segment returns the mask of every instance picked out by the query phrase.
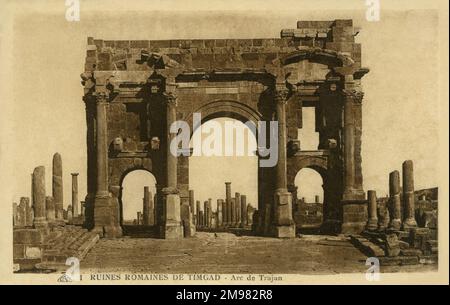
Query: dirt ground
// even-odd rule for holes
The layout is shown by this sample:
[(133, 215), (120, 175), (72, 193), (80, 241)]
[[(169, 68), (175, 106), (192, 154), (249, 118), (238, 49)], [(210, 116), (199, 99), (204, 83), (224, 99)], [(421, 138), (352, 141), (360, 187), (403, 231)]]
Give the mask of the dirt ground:
[[(346, 237), (340, 236), (308, 235), (293, 239), (280, 239), (250, 236), (239, 236), (229, 233), (213, 233), (197, 232), (195, 237), (176, 241), (146, 238), (135, 238), (127, 237), (119, 239), (103, 239), (95, 246), (81, 263), (82, 273), (105, 273), (110, 272), (127, 273), (210, 273), (223, 274), (227, 273), (310, 274), (363, 273), (369, 268), (365, 266), (366, 256), (353, 246)], [(436, 266), (397, 266), (381, 267), (381, 272), (420, 272), (436, 270)]]

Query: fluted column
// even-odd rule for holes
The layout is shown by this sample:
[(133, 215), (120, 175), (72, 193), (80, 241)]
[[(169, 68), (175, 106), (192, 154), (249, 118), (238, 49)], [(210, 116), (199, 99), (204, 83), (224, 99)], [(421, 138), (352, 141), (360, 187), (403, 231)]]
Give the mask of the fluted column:
[[(287, 189), (287, 155), (286, 150), (287, 144), (286, 121), (286, 106), (288, 94), (288, 90), (284, 84), (277, 84), (275, 88), (274, 95), (278, 125), (278, 161), (276, 167), (276, 186), (274, 202), (275, 202), (275, 220), (274, 235), (277, 237), (295, 237), (295, 225), (292, 218), (292, 194)], [(266, 215), (270, 214), (267, 210)], [(269, 223), (268, 218), (265, 222)]]
[(105, 237), (118, 237), (122, 236), (122, 230), (119, 221), (119, 213), (118, 200), (110, 195), (108, 188), (108, 145), (107, 122), (107, 108), (108, 106), (107, 95), (103, 93), (96, 93), (96, 160), (97, 168), (96, 191), (94, 207), (94, 231)]
[(342, 90), (343, 104), (343, 169), (344, 176), (343, 181), (342, 208), (342, 218), (341, 233), (348, 234), (359, 234), (365, 229), (367, 222), (367, 201), (362, 186), (361, 157), (361, 145), (360, 138), (362, 130), (361, 104), (363, 96), (363, 92), (359, 91), (353, 82), (350, 81), (345, 84), (346, 89)]
[(356, 181), (356, 140), (355, 111), (356, 105), (361, 104), (363, 97), (363, 92), (354, 90), (343, 90), (344, 106), (344, 123), (343, 121), (344, 129), (344, 185), (343, 200), (364, 200), (364, 192)]
[(177, 187), (177, 156), (170, 151), (170, 144), (176, 136), (176, 134), (170, 132), (170, 127), (176, 120), (176, 115), (177, 99), (174, 92), (167, 92), (164, 94), (166, 106), (166, 133), (167, 131), (166, 140), (166, 162), (167, 183), (166, 186), (162, 191), (164, 195), (165, 222), (162, 231), (162, 237), (166, 239), (176, 239), (183, 238), (183, 234), (181, 224), (181, 214), (180, 201), (181, 201)]

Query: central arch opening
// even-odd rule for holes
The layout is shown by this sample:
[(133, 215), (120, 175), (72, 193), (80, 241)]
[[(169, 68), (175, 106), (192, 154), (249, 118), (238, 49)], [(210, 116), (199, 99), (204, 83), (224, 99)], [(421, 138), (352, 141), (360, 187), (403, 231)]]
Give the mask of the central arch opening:
[[(120, 198), (121, 218), (122, 225), (125, 234), (131, 234), (140, 229), (154, 225), (155, 221), (154, 222), (148, 220), (151, 215), (156, 215), (156, 201), (155, 203), (156, 185), (157, 181), (154, 175), (148, 171), (137, 169), (126, 174), (123, 179), (121, 185), (121, 194)], [(144, 206), (144, 192), (145, 188), (148, 188), (148, 193), (147, 195), (150, 201), (147, 205), (151, 210), (146, 209)]]
[(193, 153), (189, 160), (189, 189), (194, 190), (196, 203), (201, 208), (196, 214), (206, 214), (205, 206), (211, 205), (211, 223), (203, 224), (197, 223), (197, 230), (219, 228), (218, 222), (224, 222), (224, 214), (219, 221), (217, 200), (226, 200), (226, 191), (225, 182), (230, 182), (232, 200), (236, 201), (236, 197), (241, 198), (244, 194), (249, 210), (258, 208), (258, 170), (257, 141), (254, 133), (242, 121), (226, 116), (212, 118), (204, 122), (193, 132), (190, 143)]
[(323, 179), (321, 175), (316, 170), (309, 168), (302, 168), (297, 174), (295, 178), (295, 185), (297, 188), (297, 196), (296, 205), (294, 208), (294, 218), (297, 228), (301, 230), (315, 230), (319, 229), (323, 222), (323, 204), (324, 200)]

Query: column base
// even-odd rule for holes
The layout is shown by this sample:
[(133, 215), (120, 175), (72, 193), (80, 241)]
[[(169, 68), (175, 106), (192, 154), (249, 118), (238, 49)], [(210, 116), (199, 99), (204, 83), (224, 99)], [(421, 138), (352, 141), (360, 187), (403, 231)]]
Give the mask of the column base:
[(35, 218), (34, 220), (33, 227), (38, 230), (41, 234), (45, 235), (49, 234), (50, 230), (49, 229), (49, 225), (46, 219), (47, 218)]
[(365, 230), (367, 223), (367, 202), (364, 198), (363, 200), (352, 200), (348, 201), (344, 200), (341, 201), (342, 207), (342, 219), (341, 234), (359, 234)]
[(324, 221), (320, 228), (320, 232), (325, 233), (332, 234), (336, 234), (340, 233), (342, 222), (338, 220), (332, 219), (328, 219)]
[(403, 230), (410, 230), (418, 227), (417, 223), (415, 219), (411, 217), (412, 218), (409, 218), (404, 221), (402, 226)]
[(343, 194), (342, 201), (365, 201), (366, 199), (366, 195), (364, 191), (359, 189), (346, 189)]
[(163, 228), (162, 226), (161, 238), (166, 239), (182, 239), (184, 236), (184, 231), (181, 225), (182, 224), (166, 224)]
[(273, 236), (277, 238), (295, 238), (296, 236), (296, 228), (294, 224), (287, 226), (274, 226), (273, 231)]
[(391, 220), (391, 221), (389, 225), (389, 229), (392, 230), (400, 230), (402, 226), (401, 220), (399, 219), (395, 219)]
[(376, 231), (378, 228), (378, 219), (369, 219), (368, 223), (367, 221), (366, 229), (369, 231)]
[(164, 198), (164, 215), (165, 219), (164, 224), (161, 228), (161, 238), (166, 239), (180, 239), (184, 237), (184, 232), (181, 221), (181, 200), (179, 194), (177, 190), (173, 188), (163, 188)]
[(122, 237), (123, 233), (120, 224), (119, 208), (117, 199), (108, 194), (109, 195), (98, 195), (95, 197), (94, 208), (94, 227), (92, 231), (100, 235), (100, 237), (109, 238), (117, 238)]

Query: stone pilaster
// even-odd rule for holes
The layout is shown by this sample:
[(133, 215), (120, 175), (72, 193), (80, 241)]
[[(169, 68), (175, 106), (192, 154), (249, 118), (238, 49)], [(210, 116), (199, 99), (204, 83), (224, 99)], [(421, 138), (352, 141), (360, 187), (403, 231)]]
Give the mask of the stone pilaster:
[[(276, 110), (278, 125), (278, 161), (276, 167), (276, 188), (274, 196), (275, 209), (274, 222), (274, 234), (276, 237), (291, 238), (295, 237), (295, 225), (292, 216), (292, 194), (287, 189), (287, 144), (286, 121), (286, 107), (288, 91), (284, 84), (277, 85), (274, 92), (274, 97), (276, 105)], [(266, 225), (270, 225), (270, 220), (266, 218)], [(270, 211), (266, 211), (266, 216)]]

